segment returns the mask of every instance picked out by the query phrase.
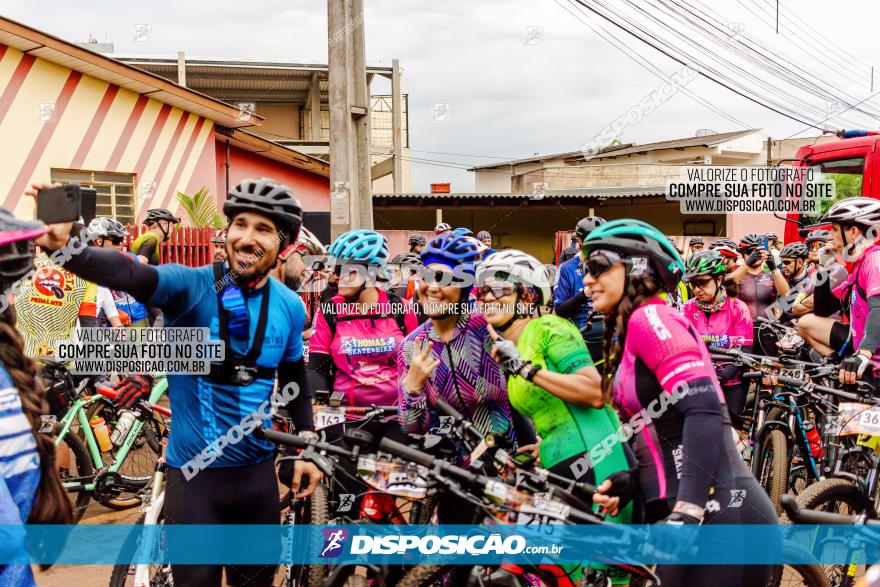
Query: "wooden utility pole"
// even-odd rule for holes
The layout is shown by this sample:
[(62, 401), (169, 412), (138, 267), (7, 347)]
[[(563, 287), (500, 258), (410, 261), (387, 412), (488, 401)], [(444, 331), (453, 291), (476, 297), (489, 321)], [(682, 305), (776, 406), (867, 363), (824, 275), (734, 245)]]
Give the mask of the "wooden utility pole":
[(330, 128), (331, 238), (355, 228), (373, 228), (371, 183), (369, 95), (366, 77), (363, 0), (328, 0), (328, 47)]

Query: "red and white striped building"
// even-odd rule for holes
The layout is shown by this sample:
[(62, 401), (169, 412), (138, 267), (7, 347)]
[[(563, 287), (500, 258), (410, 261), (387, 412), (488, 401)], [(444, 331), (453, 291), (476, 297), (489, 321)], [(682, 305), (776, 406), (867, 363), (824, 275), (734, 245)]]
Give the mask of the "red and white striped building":
[(5, 18), (0, 20), (0, 204), (20, 217), (33, 217), (33, 202), (21, 194), (34, 181), (75, 181), (98, 189), (98, 212), (131, 223), (141, 220), (146, 210), (154, 207), (178, 208), (174, 195), (178, 191), (191, 195), (205, 187), (221, 204), (230, 186), (247, 177), (272, 177), (292, 187), (307, 211), (329, 211), (329, 163), (248, 133), (248, 129), (261, 126), (261, 118), (160, 77)]

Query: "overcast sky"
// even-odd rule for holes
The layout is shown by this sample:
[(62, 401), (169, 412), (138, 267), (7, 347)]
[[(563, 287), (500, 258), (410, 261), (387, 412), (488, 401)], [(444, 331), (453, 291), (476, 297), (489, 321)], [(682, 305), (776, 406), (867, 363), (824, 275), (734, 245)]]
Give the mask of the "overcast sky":
[[(470, 0), (447, 2), (412, 0), (364, 0), (368, 63), (389, 65), (394, 57), (402, 61), (404, 91), (410, 95), (410, 144), (415, 158), (431, 160), (434, 164), (413, 163), (413, 190), (426, 192), (431, 182), (451, 181), (453, 191), (473, 191), (473, 173), (436, 164), (481, 164), (494, 160), (486, 157), (515, 158), (577, 149), (662, 83), (560, 7), (556, 0)], [(118, 53), (172, 55), (183, 49), (188, 55), (319, 62), (327, 63), (327, 3), (320, 0), (215, 0), (209, 3), (154, 0), (147, 2), (76, 2), (17, 0), (4, 2), (3, 15), (71, 41), (85, 41), (90, 34), (113, 42)], [(792, 62), (858, 99), (869, 97), (870, 64), (880, 64), (876, 32), (880, 6), (875, 0), (848, 0), (834, 3), (816, 0), (782, 0), (782, 28), (780, 35), (758, 18), (762, 10), (776, 11), (774, 0), (715, 0), (710, 6), (738, 29), (789, 56)], [(622, 130), (621, 142), (646, 142), (691, 136), (701, 127), (725, 132), (743, 128), (679, 92), (647, 116)], [(764, 109), (702, 78), (690, 83), (687, 88), (743, 123), (778, 139), (804, 130), (804, 126)], [(815, 49), (815, 37), (795, 30), (788, 10), (796, 10), (800, 17), (855, 57), (843, 65), (826, 47)], [(668, 75), (682, 68), (621, 32), (616, 33)], [(445, 121), (431, 121), (434, 104), (450, 105)], [(136, 25), (148, 24), (151, 30), (145, 40), (136, 41)], [(862, 127), (880, 128), (880, 122), (861, 116)], [(373, 93), (388, 92), (386, 84), (373, 83)], [(865, 82), (843, 78), (841, 72), (849, 68), (851, 76)], [(814, 108), (834, 109), (813, 98)], [(880, 69), (875, 76), (875, 92), (880, 90)], [(622, 0), (604, 0), (622, 6)]]

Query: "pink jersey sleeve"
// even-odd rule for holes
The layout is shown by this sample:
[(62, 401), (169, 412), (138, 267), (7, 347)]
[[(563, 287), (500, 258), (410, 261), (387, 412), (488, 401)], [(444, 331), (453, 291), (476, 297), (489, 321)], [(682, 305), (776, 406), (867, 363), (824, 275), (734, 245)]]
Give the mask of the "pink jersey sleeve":
[(858, 279), (860, 285), (864, 290), (867, 298), (880, 295), (880, 250), (876, 250), (867, 255), (859, 271)]
[(326, 321), (320, 308), (318, 307), (313, 324), (314, 332), (309, 341), (309, 353), (321, 353), (330, 354), (330, 346), (332, 342), (329, 325)]
[(732, 305), (731, 328), (730, 337), (737, 337), (737, 341), (731, 341), (731, 345), (746, 346), (752, 346), (754, 341), (754, 334), (753, 323), (750, 311), (748, 307), (742, 300), (731, 298), (730, 301)]
[(635, 354), (654, 374), (665, 391), (672, 391), (681, 383), (705, 377), (714, 378), (713, 368), (704, 350), (703, 343), (695, 338), (681, 315), (661, 301), (653, 301), (642, 305), (634, 311), (629, 320), (626, 338), (626, 348)]

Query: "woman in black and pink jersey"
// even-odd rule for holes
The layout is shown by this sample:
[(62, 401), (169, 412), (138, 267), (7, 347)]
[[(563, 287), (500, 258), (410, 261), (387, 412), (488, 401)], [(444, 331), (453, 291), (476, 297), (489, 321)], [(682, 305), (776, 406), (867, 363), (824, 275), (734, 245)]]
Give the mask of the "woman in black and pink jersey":
[[(743, 463), (733, 441), (725, 400), (704, 341), (683, 316), (664, 303), (659, 295), (676, 287), (684, 271), (683, 261), (661, 233), (648, 224), (633, 220), (616, 220), (597, 229), (584, 241), (588, 270), (584, 283), (589, 289), (595, 308), (606, 316), (605, 365), (603, 387), (633, 431), (631, 443), (639, 463), (635, 469), (616, 473), (600, 485), (597, 500), (612, 514), (634, 498), (644, 511), (645, 523), (662, 524), (650, 538), (654, 550), (679, 556), (694, 546), (704, 552), (738, 553), (743, 547), (743, 537), (732, 527), (722, 544), (701, 541), (694, 545), (682, 544), (681, 535), (670, 528), (687, 524), (778, 524), (777, 516), (770, 499)], [(766, 584), (771, 577), (772, 565), (664, 566), (657, 569), (663, 585), (711, 585), (715, 587)]]

